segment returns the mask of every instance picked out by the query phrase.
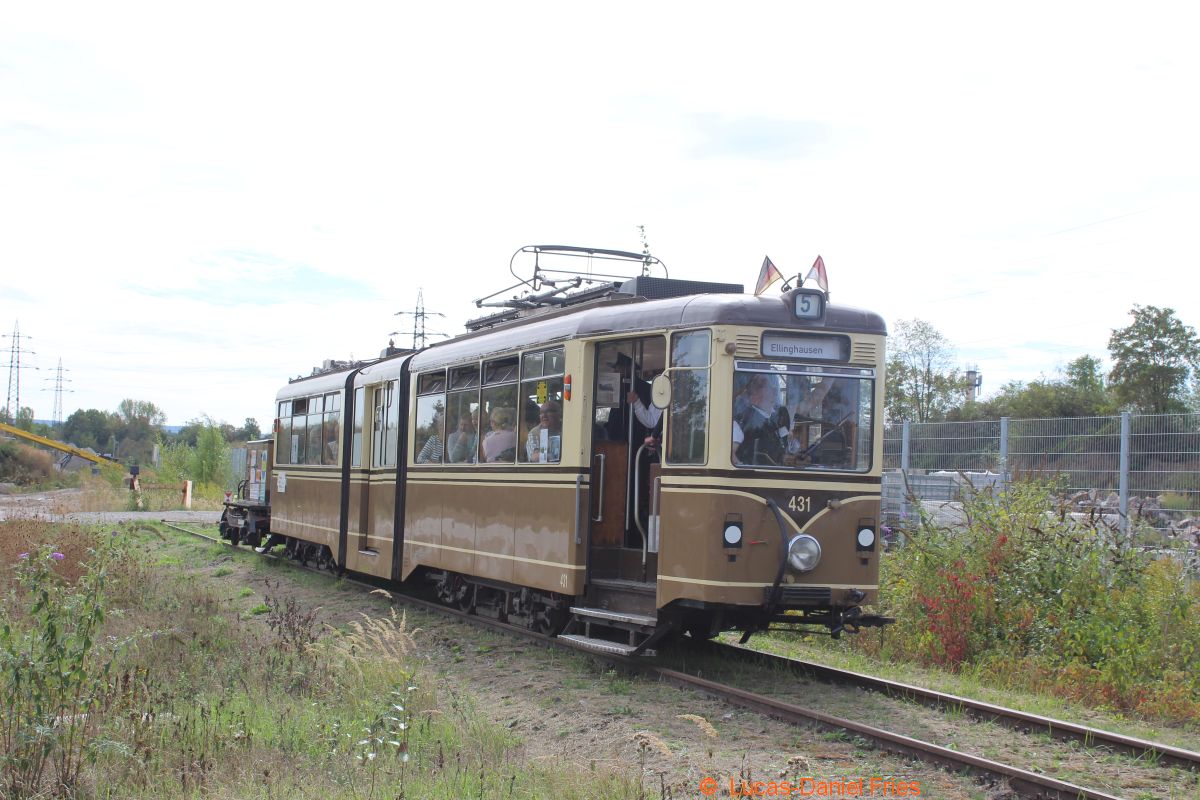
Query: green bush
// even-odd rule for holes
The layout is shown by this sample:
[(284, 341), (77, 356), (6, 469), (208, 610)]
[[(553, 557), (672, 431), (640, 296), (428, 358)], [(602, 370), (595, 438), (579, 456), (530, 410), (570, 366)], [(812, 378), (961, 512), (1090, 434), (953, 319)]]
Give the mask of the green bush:
[(55, 568), (68, 557), (51, 547), (43, 547), (35, 552), (21, 553), (16, 569), (16, 584), (5, 605), (27, 611), (20, 617), (6, 614), (0, 629), (0, 700), (5, 711), (0, 717), (0, 785), (11, 798), (42, 796), (47, 778), (58, 793), (72, 793), (86, 759), (104, 743), (96, 737), (110, 693), (108, 679), (116, 649), (104, 641), (101, 632), (105, 617), (104, 588), (106, 573), (101, 555), (73, 586)]
[(1005, 682), (1027, 686), (1033, 681), (1104, 704), (1173, 718), (1200, 719), (1200, 584), (1186, 574), (1180, 559), (1123, 547), (1120, 534), (1095, 518), (1077, 520), (1044, 484), (1015, 484), (1006, 494), (978, 493), (964, 502), (965, 525), (943, 527), (926, 518), (902, 533), (904, 545), (883, 558), (884, 611), (899, 621), (882, 640), (883, 655), (939, 665), (954, 670), (970, 667)]

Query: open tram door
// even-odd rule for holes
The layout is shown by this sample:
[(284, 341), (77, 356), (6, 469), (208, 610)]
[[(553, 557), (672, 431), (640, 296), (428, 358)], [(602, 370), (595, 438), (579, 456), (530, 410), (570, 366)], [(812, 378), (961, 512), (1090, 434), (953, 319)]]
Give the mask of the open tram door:
[[(592, 397), (592, 499), (589, 550), (589, 585), (648, 594), (648, 611), (654, 610), (654, 589), (657, 577), (658, 545), (657, 517), (654, 506), (657, 495), (663, 414), (651, 404), (649, 380), (665, 369), (666, 345), (662, 335), (602, 342), (596, 348), (595, 375)], [(645, 600), (634, 605), (647, 606)]]

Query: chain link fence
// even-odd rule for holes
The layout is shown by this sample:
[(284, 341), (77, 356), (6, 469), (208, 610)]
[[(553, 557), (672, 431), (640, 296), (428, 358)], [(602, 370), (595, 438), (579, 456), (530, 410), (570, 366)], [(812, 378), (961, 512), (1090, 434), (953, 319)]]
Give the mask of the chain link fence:
[(1137, 415), (1126, 413), (1117, 416), (1045, 419), (1009, 419), (968, 422), (906, 423), (887, 426), (884, 438), (884, 517), (890, 522), (902, 521), (910, 511), (908, 496), (932, 503), (956, 503), (970, 486), (1003, 485), (1015, 480), (1036, 479), (1049, 481), (1070, 498), (1077, 512), (1097, 511), (1112, 518), (1127, 532), (1131, 522), (1140, 522), (1175, 537), (1200, 538), (1200, 414)]

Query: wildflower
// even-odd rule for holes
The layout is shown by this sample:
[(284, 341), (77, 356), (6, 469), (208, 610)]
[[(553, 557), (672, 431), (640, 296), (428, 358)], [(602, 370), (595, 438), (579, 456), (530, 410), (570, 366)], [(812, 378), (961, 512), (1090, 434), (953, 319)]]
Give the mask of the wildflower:
[(18, 558), (21, 560), (25, 560), (29, 558), (29, 554), (28, 552), (24, 552), (24, 553), (19, 554)]
[(61, 552), (51, 552), (51, 558), (57, 561), (63, 561), (65, 557)]

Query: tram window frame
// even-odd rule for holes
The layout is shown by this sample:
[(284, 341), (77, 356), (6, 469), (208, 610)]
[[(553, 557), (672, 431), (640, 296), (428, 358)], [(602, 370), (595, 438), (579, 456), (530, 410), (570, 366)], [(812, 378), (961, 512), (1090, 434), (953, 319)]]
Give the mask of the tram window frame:
[[(731, 411), (736, 419), (738, 396), (757, 375), (765, 376), (774, 383), (768, 391), (775, 394), (771, 405), (781, 405), (793, 421), (787, 440), (788, 460), (765, 461), (735, 460), (734, 467), (751, 469), (764, 468), (802, 472), (837, 472), (853, 474), (869, 473), (873, 467), (873, 450), (875, 438), (876, 392), (879, 375), (877, 369), (815, 362), (776, 362), (740, 359), (734, 363), (734, 399)], [(814, 435), (820, 443), (837, 431), (841, 431), (840, 437), (833, 440), (833, 446), (824, 446), (802, 462), (791, 457), (792, 452), (811, 452), (804, 449)], [(826, 388), (815, 401), (815, 411), (803, 408), (804, 396), (822, 384)], [(745, 441), (753, 439), (743, 424)]]
[(458, 391), (473, 388), (477, 388), (481, 385), (480, 374), (480, 365), (476, 363), (471, 365), (451, 368), (449, 372), (448, 391)]
[[(444, 428), (447, 432), (444, 441), (444, 462), (461, 465), (476, 464), (479, 450), (479, 419), (480, 399), (478, 386), (447, 393)], [(472, 434), (458, 430), (465, 413), (473, 428), (474, 442), (470, 438)]]
[(520, 358), (514, 355), (485, 361), (483, 365), (483, 386), (502, 384), (512, 382), (517, 383)]
[(443, 369), (435, 371), (422, 373), (418, 375), (417, 382), (417, 394), (418, 396), (446, 391), (446, 371)]
[(282, 464), (291, 464), (291, 447), (292, 419), (289, 409), (289, 414), (285, 417), (281, 416), (278, 420), (277, 424), (277, 428), (275, 452), (275, 461), (277, 465)]
[(303, 465), (307, 438), (307, 415), (294, 415), (292, 419), (291, 440), (289, 444), (291, 459), (290, 463), (294, 465)]
[(304, 464), (309, 465), (322, 465), (322, 453), (324, 441), (323, 433), (323, 410), (324, 406), (323, 397), (318, 397), (309, 398), (307, 421), (307, 433)]
[[(516, 354), (484, 361), (482, 367), (482, 383), (478, 410), (480, 432), (477, 463), (509, 465), (514, 464), (519, 443), (517, 439), (519, 375), (520, 359)], [(485, 418), (487, 422), (488, 431), (483, 431)], [(512, 427), (498, 427), (502, 422)]]
[(371, 469), (380, 469), (395, 466), (398, 437), (399, 403), (398, 381), (392, 380), (373, 385), (371, 393), (372, 424), (371, 435)]
[(324, 406), (325, 410), (323, 420), (322, 443), (320, 463), (325, 466), (336, 466), (339, 462), (341, 438), (341, 430), (340, 393), (327, 393), (324, 397)]
[[(669, 352), (672, 381), (672, 393), (665, 426), (667, 435), (666, 448), (666, 461), (671, 464), (702, 465), (707, 464), (712, 404), (712, 329), (703, 328), (672, 332)], [(685, 339), (703, 335), (705, 348), (702, 355), (687, 350), (684, 358), (677, 350)], [(704, 383), (694, 392), (689, 392), (687, 384), (690, 375)], [(696, 422), (694, 415), (699, 412), (699, 425), (690, 425), (685, 439), (681, 427), (688, 422)], [(696, 394), (702, 394), (703, 404), (699, 409), (689, 409), (697, 400)], [(696, 454), (695, 440), (698, 435), (700, 439), (698, 458)], [(680, 450), (681, 442), (689, 446), (686, 451)], [(687, 405), (682, 401), (688, 397)]]
[(351, 467), (362, 467), (362, 456), (364, 429), (366, 416), (365, 411), (366, 387), (356, 387), (354, 391), (354, 411), (352, 441)]
[(445, 369), (423, 373), (417, 376), (417, 396), (413, 426), (413, 463), (420, 465), (434, 465), (441, 464), (445, 457), (445, 431), (447, 374)]
[[(521, 378), (517, 401), (524, 407), (535, 406), (539, 412), (538, 418), (534, 419), (531, 414), (520, 414), (517, 438), (517, 456), (520, 463), (560, 463), (562, 455), (563, 419), (563, 399), (565, 367), (565, 347), (557, 347), (524, 353), (521, 359)], [(539, 436), (541, 406), (547, 403), (555, 403), (559, 419), (558, 436)], [(544, 390), (538, 384), (545, 384)]]

